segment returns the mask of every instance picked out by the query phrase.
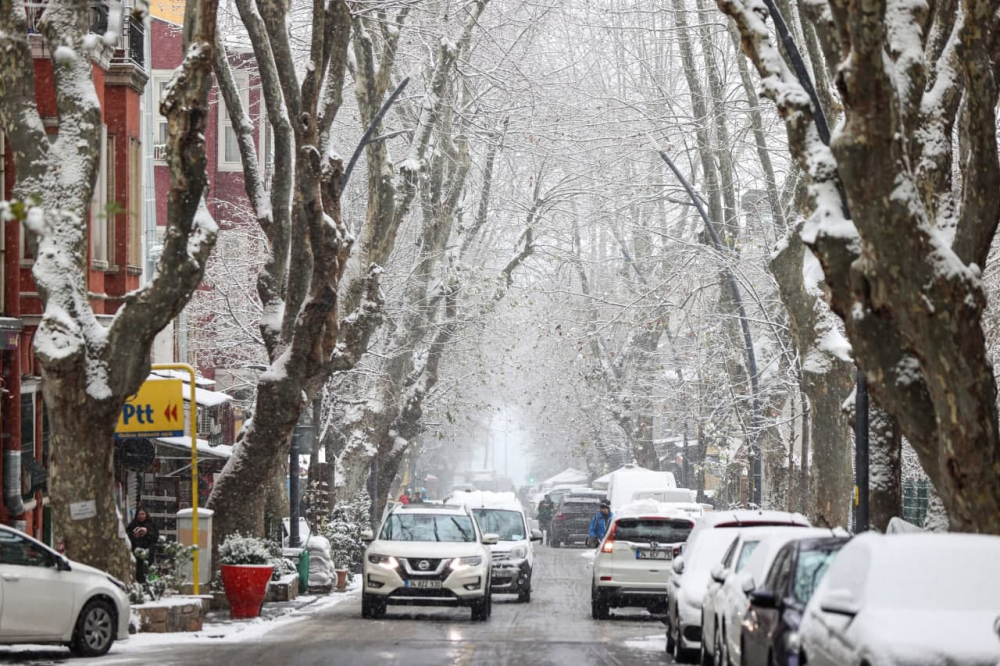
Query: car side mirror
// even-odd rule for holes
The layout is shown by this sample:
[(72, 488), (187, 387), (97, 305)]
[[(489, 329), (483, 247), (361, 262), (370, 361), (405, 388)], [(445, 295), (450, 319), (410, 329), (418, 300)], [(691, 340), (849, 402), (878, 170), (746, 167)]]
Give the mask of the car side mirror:
[(543, 534), (541, 530), (537, 529), (531, 529), (531, 535), (530, 540), (534, 542), (541, 542), (543, 539)]
[(750, 604), (754, 607), (758, 608), (767, 609), (776, 608), (778, 604), (777, 597), (773, 592), (766, 590), (755, 590), (749, 593)]
[(483, 534), (482, 543), (485, 545), (496, 545), (499, 541), (499, 535), (494, 533)]
[(830, 613), (852, 617), (856, 615), (860, 610), (860, 605), (852, 593), (847, 590), (833, 590), (826, 593), (820, 600), (819, 605), (822, 611)]
[(741, 588), (745, 595), (749, 595), (753, 592), (756, 586), (755, 582), (752, 576), (747, 575), (742, 578), (741, 584)]
[(672, 566), (674, 573), (678, 574), (682, 574), (684, 569), (684, 560), (683, 556), (679, 556), (672, 560)]
[(374, 540), (374, 535), (372, 530), (368, 529), (366, 530), (362, 530), (360, 534), (360, 538), (362, 542), (369, 543)]
[(712, 580), (720, 584), (725, 582), (728, 572), (724, 566), (720, 563), (716, 563), (711, 568), (710, 572)]

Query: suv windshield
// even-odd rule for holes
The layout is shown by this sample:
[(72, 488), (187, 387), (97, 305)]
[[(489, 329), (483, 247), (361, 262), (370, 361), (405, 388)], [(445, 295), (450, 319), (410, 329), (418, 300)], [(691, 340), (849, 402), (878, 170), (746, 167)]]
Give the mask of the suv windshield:
[(472, 509), (483, 534), (498, 534), (501, 541), (519, 541), (524, 539), (526, 535), (525, 525), (520, 512), (508, 510), (488, 509)]
[(588, 514), (592, 513), (596, 514), (599, 509), (600, 499), (598, 498), (589, 499), (572, 497), (574, 498), (567, 498), (560, 506), (560, 511), (566, 513), (584, 513)]
[(655, 542), (660, 543), (677, 543), (686, 541), (693, 527), (692, 521), (649, 518), (623, 518), (618, 520), (613, 539), (618, 540), (645, 543)]
[(399, 513), (389, 516), (382, 528), (379, 539), (390, 541), (471, 542), (476, 540), (475, 530), (471, 518), (465, 515), (450, 515), (426, 513)]

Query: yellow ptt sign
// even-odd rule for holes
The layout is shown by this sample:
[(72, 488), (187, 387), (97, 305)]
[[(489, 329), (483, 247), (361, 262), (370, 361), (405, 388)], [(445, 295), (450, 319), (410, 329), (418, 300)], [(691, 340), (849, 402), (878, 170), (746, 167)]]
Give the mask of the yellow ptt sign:
[(115, 435), (116, 439), (150, 438), (183, 436), (184, 428), (183, 381), (175, 379), (145, 381), (136, 394), (127, 399), (120, 415)]

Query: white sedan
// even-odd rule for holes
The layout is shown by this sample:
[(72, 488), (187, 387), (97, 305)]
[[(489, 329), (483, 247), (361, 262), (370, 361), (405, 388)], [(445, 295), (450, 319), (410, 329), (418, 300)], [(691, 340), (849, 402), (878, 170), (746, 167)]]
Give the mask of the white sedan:
[(801, 662), (814, 666), (858, 666), (866, 664), (900, 666), (932, 664), (994, 665), (1000, 662), (1000, 549), (999, 537), (964, 534), (913, 534), (886, 536), (867, 532), (856, 537), (841, 550), (806, 607), (799, 633)]
[(0, 526), (0, 644), (66, 644), (78, 655), (91, 657), (106, 654), (114, 640), (127, 640), (130, 606), (125, 584), (97, 569), (71, 561), (32, 538), (9, 527)]

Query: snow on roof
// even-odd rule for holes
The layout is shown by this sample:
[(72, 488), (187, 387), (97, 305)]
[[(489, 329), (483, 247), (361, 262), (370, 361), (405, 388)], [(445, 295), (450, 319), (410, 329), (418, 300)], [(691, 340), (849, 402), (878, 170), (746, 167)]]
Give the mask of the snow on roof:
[(446, 504), (450, 504), (472, 508), (487, 508), (517, 511), (523, 511), (522, 507), (513, 492), (472, 491), (468, 492), (463, 491), (454, 493), (445, 500)]
[(553, 485), (564, 484), (586, 483), (589, 478), (589, 474), (572, 468), (567, 469), (543, 481), (543, 484)]
[[(234, 399), (226, 393), (200, 388), (196, 380), (195, 393), (196, 402), (199, 406), (209, 408), (221, 405)], [(184, 400), (188, 402), (190, 394), (189, 382), (185, 382), (185, 387), (183, 393)], [(157, 380), (168, 379), (168, 377), (157, 376), (155, 373), (148, 378), (150, 380)], [(166, 371), (157, 371), (159, 373)]]
[[(177, 370), (151, 370), (152, 374), (164, 378), (182, 379), (187, 384), (190, 379), (189, 373)], [(200, 387), (209, 388), (216, 385), (216, 381), (211, 379), (196, 375), (195, 380), (195, 384)]]
[[(208, 441), (201, 439), (197, 439), (197, 450), (199, 454), (205, 454), (214, 457), (225, 459), (229, 458), (232, 454), (233, 447), (226, 445), (211, 446)], [(181, 437), (170, 437), (156, 438), (156, 442), (172, 448), (190, 452), (191, 446), (191, 440), (189, 436), (183, 436)]]

